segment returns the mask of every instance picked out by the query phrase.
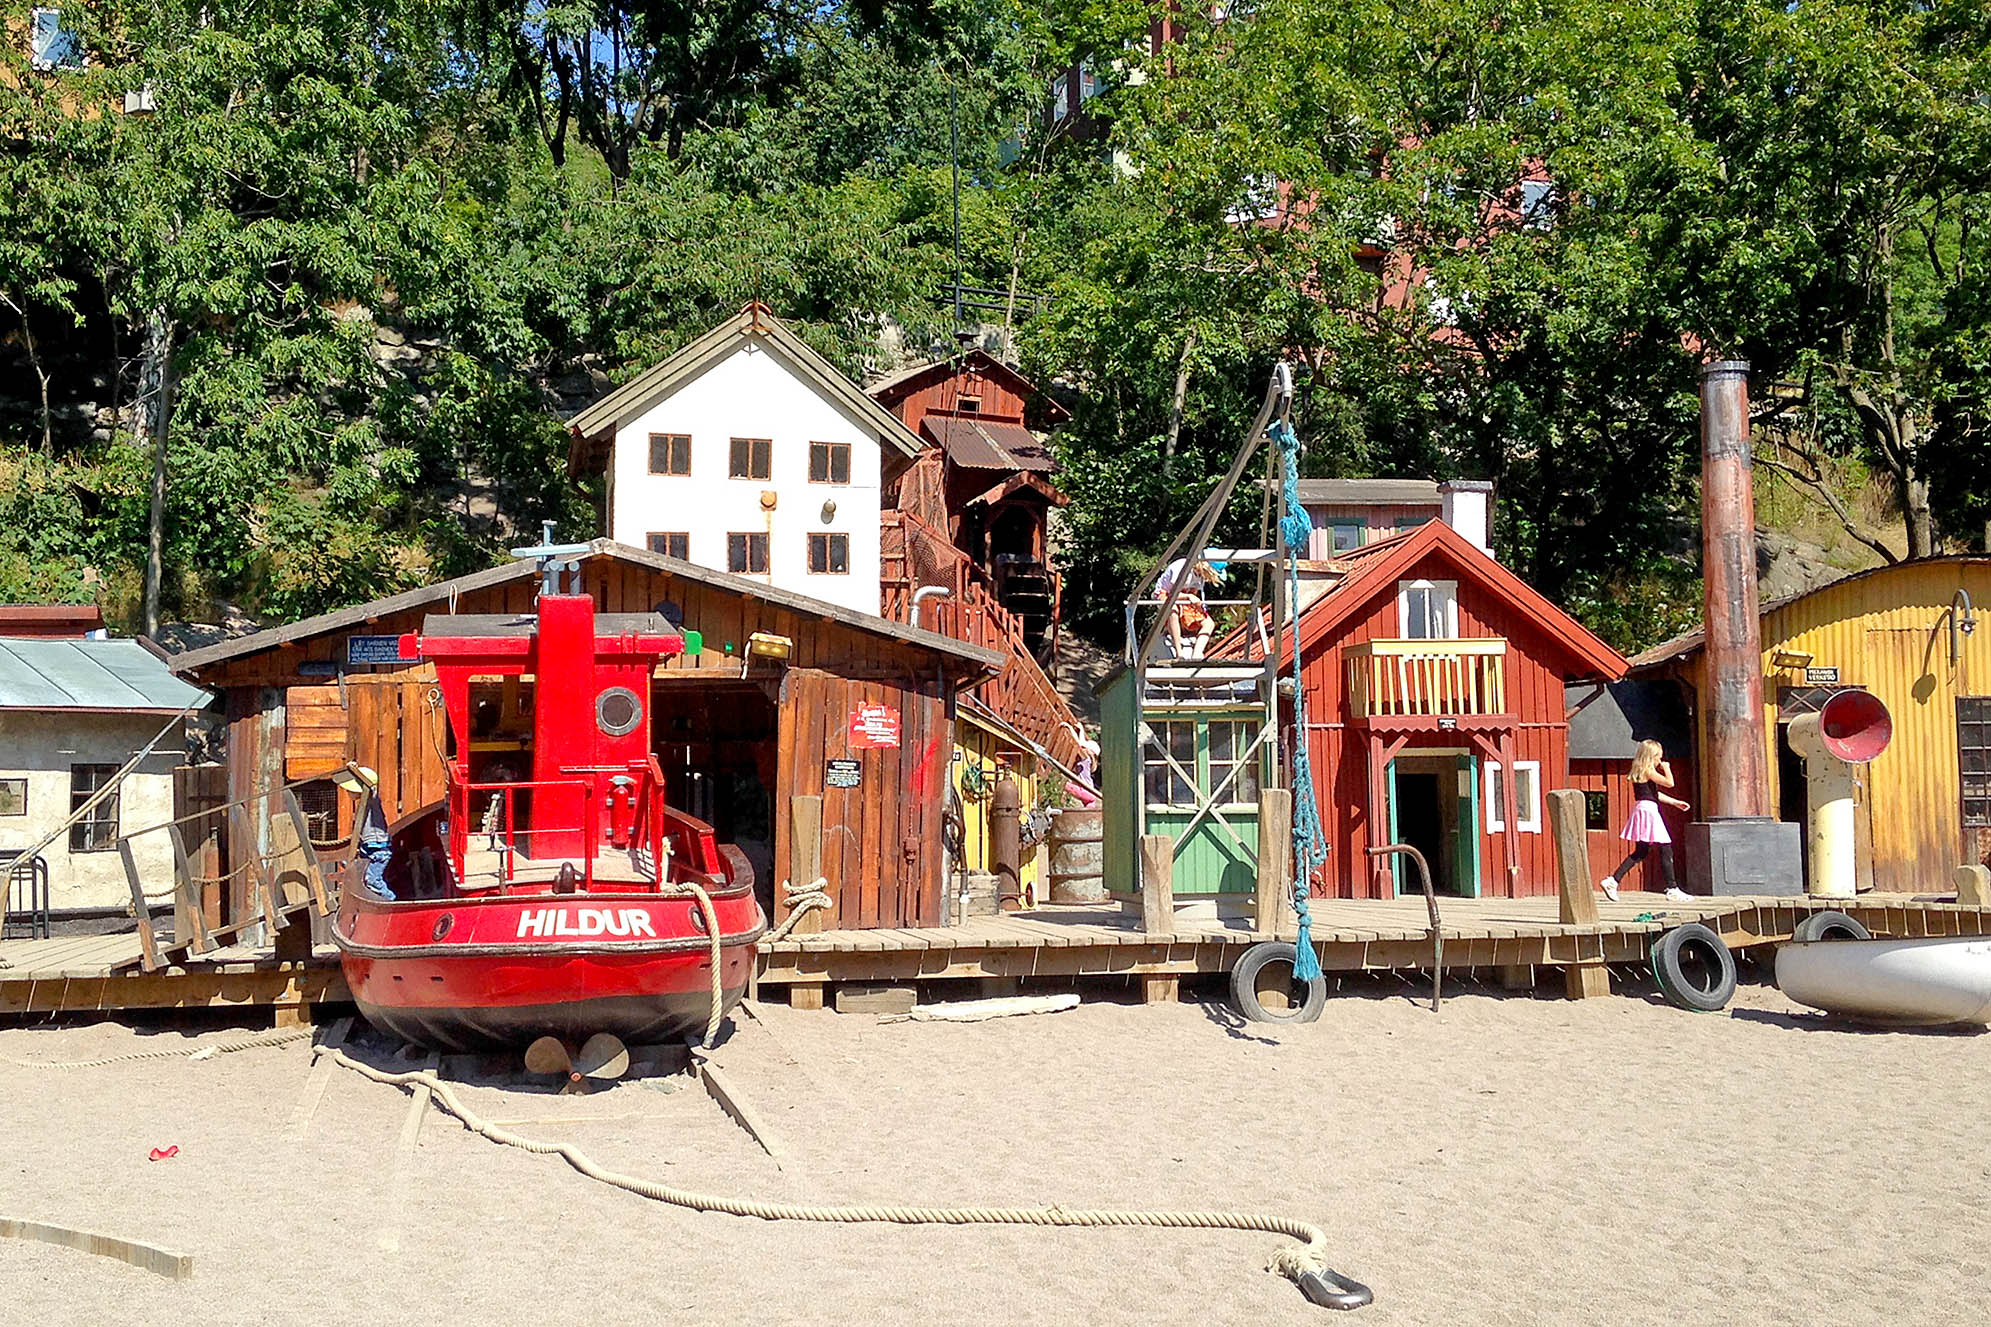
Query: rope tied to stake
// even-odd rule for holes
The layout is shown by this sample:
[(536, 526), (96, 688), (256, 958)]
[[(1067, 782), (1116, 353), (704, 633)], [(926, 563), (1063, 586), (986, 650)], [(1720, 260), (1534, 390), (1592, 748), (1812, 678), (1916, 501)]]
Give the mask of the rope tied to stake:
[(1288, 611), (1291, 634), (1294, 736), (1292, 765), (1294, 876), (1292, 892), (1297, 921), (1293, 978), (1300, 982), (1311, 982), (1323, 975), (1311, 938), (1307, 883), (1312, 873), (1327, 861), (1328, 850), (1311, 769), (1304, 690), (1301, 681), (1301, 657), (1299, 623), (1299, 576), (1294, 551), (1307, 549), (1314, 526), (1298, 496), (1299, 440), (1288, 419), (1281, 418), (1268, 426), (1268, 435), (1281, 449), (1283, 515), (1280, 520), (1281, 537), (1287, 549)]

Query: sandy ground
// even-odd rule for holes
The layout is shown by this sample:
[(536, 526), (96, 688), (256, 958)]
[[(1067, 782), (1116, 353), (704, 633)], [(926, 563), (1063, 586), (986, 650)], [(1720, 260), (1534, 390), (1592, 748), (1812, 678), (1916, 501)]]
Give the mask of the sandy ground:
[[(1387, 980), (1338, 995), (1315, 1026), (1241, 1026), (1215, 1001), (1154, 1009), (1093, 1002), (1073, 1012), (975, 1025), (898, 1024), (776, 1007), (740, 1023), (718, 1057), (787, 1149), (779, 1168), (693, 1084), (638, 1080), (580, 1100), (496, 1085), (467, 1088), (473, 1106), (540, 1135), (578, 1142), (607, 1164), (685, 1186), (794, 1199), (1264, 1208), (1317, 1220), (1330, 1232), (1335, 1265), (1376, 1289), (1361, 1323), (1980, 1323), (1991, 1300), (1991, 1036), (1859, 1032), (1798, 1011), (1772, 989), (1746, 987), (1725, 1015), (1692, 1015), (1656, 1003), (1648, 993), (1578, 1004), (1465, 989), (1436, 1017)], [(491, 1145), (434, 1113), (397, 1173), (404, 1094), (340, 1070), (302, 1141), (287, 1134), (307, 1079), (307, 1049), (296, 1045), (215, 1057), (64, 1071), (0, 1067), (0, 1213), (100, 1228), (192, 1253), (196, 1275), (181, 1284), (68, 1250), (0, 1240), (0, 1323), (1020, 1323), (1291, 1323), (1334, 1321), (1262, 1266), (1280, 1241), (1256, 1234), (804, 1226), (683, 1213), (590, 1183), (556, 1160)], [(78, 1058), (217, 1040), (219, 1034), (104, 1025), (0, 1029), (0, 1056)]]

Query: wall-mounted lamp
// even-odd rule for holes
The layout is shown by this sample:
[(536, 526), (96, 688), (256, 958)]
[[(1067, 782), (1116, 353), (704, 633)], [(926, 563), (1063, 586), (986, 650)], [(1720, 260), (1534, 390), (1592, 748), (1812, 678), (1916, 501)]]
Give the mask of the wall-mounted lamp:
[(1808, 667), (1812, 663), (1815, 656), (1810, 652), (1785, 650), (1780, 649), (1773, 652), (1771, 662), (1773, 667), (1779, 669), (1796, 669)]
[(760, 495), (760, 505), (764, 511), (772, 511), (776, 509), (779, 494), (774, 490), (763, 490)]
[(825, 524), (833, 520), (837, 509), (835, 499), (827, 499), (822, 503), (821, 517)]
[[(1973, 633), (1976, 625), (1972, 600), (1967, 590), (1960, 587), (1955, 593), (1949, 606), (1945, 611), (1948, 618), (1949, 632), (1949, 662), (1953, 666), (1957, 663), (1960, 655), (1959, 635), (1968, 636)], [(1961, 617), (1958, 612), (1959, 603), (1962, 609)]]

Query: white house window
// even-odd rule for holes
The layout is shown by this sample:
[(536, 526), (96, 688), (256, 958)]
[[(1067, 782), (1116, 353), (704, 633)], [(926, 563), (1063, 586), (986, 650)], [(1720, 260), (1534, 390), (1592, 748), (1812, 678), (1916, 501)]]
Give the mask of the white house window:
[(729, 473), (731, 478), (766, 481), (771, 477), (771, 440), (766, 438), (746, 438), (736, 437), (731, 439)]
[(808, 569), (811, 574), (843, 575), (849, 572), (848, 535), (840, 533), (813, 533), (808, 536), (807, 549)]
[(737, 532), (728, 534), (728, 570), (737, 574), (766, 574), (769, 566), (769, 537), (766, 533), (754, 532)]
[(35, 8), (31, 16), (31, 64), (35, 70), (76, 70), (84, 67), (84, 54), (80, 34), (63, 26), (61, 12), (54, 8)]
[(810, 445), (809, 478), (810, 483), (846, 484), (850, 482), (852, 446), (848, 443), (812, 441)]
[[(1513, 764), (1517, 832), (1538, 834), (1541, 830), (1540, 762), (1536, 761), (1520, 761)], [(1505, 772), (1501, 765), (1490, 763), (1485, 766), (1486, 825), (1488, 832), (1505, 832), (1504, 808)]]
[(27, 778), (0, 779), (0, 817), (13, 817), (27, 815), (28, 789)]
[(1553, 204), (1555, 197), (1554, 182), (1549, 180), (1528, 180), (1521, 183), (1520, 224), (1527, 229), (1550, 230), (1554, 224)]
[(1363, 520), (1335, 520), (1327, 523), (1326, 530), (1329, 551), (1338, 553), (1361, 547), (1366, 537), (1366, 526)]
[(691, 439), (689, 435), (681, 434), (651, 433), (649, 437), (649, 473), (657, 475), (688, 476), (691, 472)]
[(1053, 123), (1061, 122), (1071, 114), (1069, 104), (1070, 74), (1059, 74), (1052, 82), (1050, 93), (1052, 105), (1051, 116)]
[(648, 532), (646, 539), (648, 551), (682, 560), (689, 560), (689, 532)]
[[(116, 847), (119, 829), (120, 792), (114, 790), (71, 827), (69, 833), (69, 846), (72, 853), (108, 851)], [(71, 809), (73, 814), (82, 807), (117, 774), (119, 766), (112, 764), (77, 764), (71, 766)]]
[(1098, 77), (1088, 66), (1081, 65), (1079, 69), (1079, 95), (1081, 104), (1090, 100), (1097, 95), (1101, 89)]
[(1399, 583), (1398, 604), (1401, 636), (1406, 639), (1457, 639), (1457, 581), (1411, 580)]

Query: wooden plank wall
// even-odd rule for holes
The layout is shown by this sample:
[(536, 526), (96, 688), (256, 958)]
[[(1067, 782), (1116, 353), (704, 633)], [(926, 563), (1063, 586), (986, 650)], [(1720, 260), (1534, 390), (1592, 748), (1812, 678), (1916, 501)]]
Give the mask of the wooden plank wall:
[[(1587, 792), (1602, 791), (1607, 795), (1607, 828), (1586, 831), (1592, 880), (1597, 880), (1614, 871), (1632, 846), (1619, 836), (1632, 810), (1632, 795), (1627, 775), (1630, 761), (1575, 760), (1570, 763), (1569, 781), (1562, 785)], [(1696, 815), (1662, 806), (1662, 816), (1672, 836), (1676, 875), (1683, 880), (1686, 866), (1684, 842), (1686, 826)], [(1665, 889), (1663, 874), (1655, 857), (1649, 854), (1647, 860), (1634, 868), (1622, 882), (1627, 888), (1657, 891)], [(1677, 785), (1672, 793), (1698, 807), (1694, 768), (1689, 758), (1674, 758), (1671, 762)]]
[[(584, 565), (583, 584), (602, 612), (648, 612), (669, 601), (682, 610), (686, 627), (704, 633), (703, 653), (667, 660), (663, 671), (678, 677), (704, 674), (739, 682), (746, 640), (757, 631), (787, 636), (794, 644), (788, 666), (757, 661), (748, 676), (781, 685), (774, 833), (777, 885), (788, 873), (790, 798), (802, 794), (824, 794), (825, 866), (837, 904), (832, 926), (938, 925), (941, 917), (941, 822), (951, 746), (950, 661), (943, 655), (846, 624), (643, 566), (597, 556)], [(332, 769), (347, 757), (376, 769), (390, 818), (428, 804), (444, 793), (445, 716), (428, 702), (434, 675), (428, 668), (349, 668), (344, 675), (344, 744), (335, 738), (339, 687), (301, 671), (301, 665), (342, 662), (347, 634), (385, 635), (418, 630), (423, 616), (450, 610), (441, 604), (373, 619), (338, 633), (283, 646), (214, 666), (196, 680), (229, 696), (231, 793), (235, 796)], [(901, 714), (902, 745), (895, 749), (848, 753), (848, 714), (865, 700), (891, 705)], [(537, 582), (526, 576), (462, 594), (452, 608), (459, 614), (529, 611)], [(863, 781), (857, 791), (825, 788), (825, 760), (847, 754), (863, 761)], [(287, 707), (298, 714), (294, 742), (284, 722)]]
[[(1314, 777), (1321, 794), (1320, 815), (1330, 843), (1329, 860), (1313, 880), (1315, 893), (1329, 897), (1366, 898), (1378, 895), (1366, 858), (1369, 799), (1365, 732), (1350, 727), (1344, 646), (1400, 636), (1394, 585), (1377, 595), (1332, 638), (1312, 648), (1302, 662)], [(1435, 554), (1406, 573), (1404, 579), (1459, 580), (1458, 631), (1462, 638), (1505, 638), (1510, 644), (1503, 661), (1508, 706), (1519, 721), (1513, 739), (1515, 762), (1539, 761), (1542, 792), (1567, 785), (1568, 724), (1564, 711), (1564, 678), (1554, 665), (1562, 651), (1538, 625), (1462, 576), (1450, 561)], [(1517, 834), (1519, 879), (1508, 879), (1504, 835), (1486, 833), (1484, 768), (1481, 764), (1480, 895), (1547, 895), (1556, 893), (1555, 857), (1543, 807), (1542, 832)], [(1414, 737), (1412, 747), (1470, 749), (1463, 733), (1434, 731)]]
[[(825, 929), (942, 925), (941, 813), (953, 746), (949, 706), (936, 683), (860, 681), (817, 670), (791, 671), (780, 713), (775, 847), (777, 879), (791, 879), (789, 798), (816, 794), (823, 798), (822, 870), (835, 905), (824, 923)], [(859, 704), (885, 704), (900, 712), (901, 742), (897, 748), (857, 749), (849, 741), (849, 719)], [(830, 759), (855, 759), (861, 766), (857, 788), (830, 788), (825, 774)]]
[[(182, 766), (174, 770), (174, 820), (201, 815), (179, 826), (194, 874), (204, 880), (218, 880), (228, 873), (228, 839), (225, 816), (212, 813), (228, 801), (228, 769), (222, 765)], [(223, 886), (219, 883), (202, 885), (201, 907), (203, 917), (209, 928), (218, 928), (222, 923), (224, 909)], [(176, 929), (176, 936), (186, 933)]]

